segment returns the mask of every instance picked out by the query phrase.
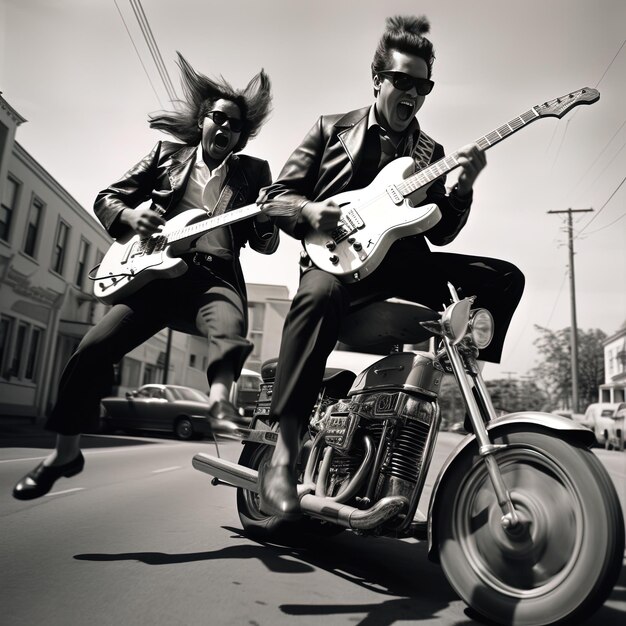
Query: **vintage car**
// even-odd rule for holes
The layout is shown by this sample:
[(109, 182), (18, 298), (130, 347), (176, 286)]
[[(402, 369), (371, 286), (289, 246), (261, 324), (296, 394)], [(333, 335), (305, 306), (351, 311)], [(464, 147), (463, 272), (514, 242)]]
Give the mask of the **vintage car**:
[(127, 392), (124, 397), (106, 397), (102, 399), (102, 429), (106, 432), (114, 432), (120, 430), (125, 432), (148, 431), (174, 433), (178, 438), (186, 440), (205, 435), (211, 435), (211, 429), (207, 416), (209, 397), (201, 391), (188, 387), (176, 385), (147, 384), (133, 391)]

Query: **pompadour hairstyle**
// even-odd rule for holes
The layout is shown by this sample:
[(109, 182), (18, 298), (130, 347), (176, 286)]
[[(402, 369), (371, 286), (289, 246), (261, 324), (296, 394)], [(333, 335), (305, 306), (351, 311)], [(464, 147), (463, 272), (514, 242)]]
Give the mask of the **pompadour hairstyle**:
[(234, 148), (234, 152), (242, 151), (249, 139), (257, 135), (271, 111), (271, 85), (269, 77), (263, 69), (251, 79), (245, 88), (238, 90), (234, 88), (222, 76), (212, 79), (195, 71), (182, 55), (177, 51), (178, 62), (181, 72), (181, 82), (185, 99), (177, 101), (181, 109), (174, 111), (162, 111), (149, 115), (149, 127), (163, 131), (190, 145), (197, 145), (201, 140), (202, 132), (199, 125), (217, 100), (224, 99), (232, 102), (240, 108), (243, 124), (239, 140)]
[(430, 24), (426, 16), (394, 16), (386, 19), (386, 29), (377, 45), (372, 64), (372, 78), (376, 73), (388, 69), (391, 64), (391, 55), (394, 50), (422, 58), (428, 65), (428, 78), (431, 77), (433, 64), (435, 56), (433, 46), (429, 39), (424, 36), (430, 31)]

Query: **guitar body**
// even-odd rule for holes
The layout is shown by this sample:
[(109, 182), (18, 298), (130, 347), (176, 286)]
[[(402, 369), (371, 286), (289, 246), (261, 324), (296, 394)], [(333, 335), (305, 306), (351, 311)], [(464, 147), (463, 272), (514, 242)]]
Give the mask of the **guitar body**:
[(403, 157), (393, 161), (382, 169), (371, 184), (362, 189), (340, 193), (331, 198), (342, 210), (342, 222), (347, 226), (329, 234), (321, 231), (312, 231), (305, 239), (305, 248), (313, 263), (320, 269), (339, 276), (346, 282), (356, 282), (374, 271), (382, 261), (394, 241), (407, 236), (422, 233), (433, 227), (441, 218), (440, 210), (435, 204), (412, 206), (424, 200), (429, 184), (417, 190), (406, 200), (394, 190), (396, 185), (415, 171), (412, 157)]
[(206, 220), (206, 213), (198, 208), (180, 214), (167, 222), (161, 232), (145, 239), (136, 235), (115, 241), (107, 252), (96, 272), (94, 279), (94, 296), (106, 304), (115, 304), (157, 278), (166, 279), (178, 277), (185, 273), (188, 267), (185, 261), (173, 255), (172, 245), (167, 240), (168, 235), (200, 220)]

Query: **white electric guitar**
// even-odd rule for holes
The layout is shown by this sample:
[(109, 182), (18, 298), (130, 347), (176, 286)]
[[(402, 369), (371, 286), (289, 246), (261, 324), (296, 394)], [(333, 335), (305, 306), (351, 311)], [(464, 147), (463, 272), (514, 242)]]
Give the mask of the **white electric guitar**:
[(194, 250), (195, 244), (201, 236), (210, 231), (254, 216), (262, 212), (272, 215), (285, 215), (288, 209), (281, 206), (259, 208), (255, 203), (222, 214), (208, 219), (205, 211), (198, 209), (188, 210), (166, 222), (162, 230), (150, 236), (141, 236), (131, 233), (125, 238), (120, 238), (113, 243), (99, 265), (90, 271), (90, 277), (94, 282), (94, 296), (106, 304), (114, 304), (136, 291), (156, 278), (173, 278), (184, 274), (188, 267), (186, 262), (178, 256)]
[[(318, 268), (339, 276), (346, 282), (356, 282), (374, 271), (384, 258), (392, 243), (400, 238), (425, 232), (434, 226), (441, 218), (440, 209), (434, 204), (416, 206), (425, 200), (428, 187), (437, 179), (459, 166), (458, 153), (453, 153), (414, 174), (413, 158), (404, 156), (389, 163), (366, 188), (342, 193), (329, 198), (341, 208), (342, 214), (338, 227), (331, 232), (313, 231), (305, 237), (304, 245), (311, 260)], [(550, 116), (560, 118), (577, 105), (594, 103), (600, 98), (599, 93), (596, 89), (584, 88), (567, 95), (536, 106), (479, 139), (475, 142), (481, 149), (485, 150), (537, 119)]]

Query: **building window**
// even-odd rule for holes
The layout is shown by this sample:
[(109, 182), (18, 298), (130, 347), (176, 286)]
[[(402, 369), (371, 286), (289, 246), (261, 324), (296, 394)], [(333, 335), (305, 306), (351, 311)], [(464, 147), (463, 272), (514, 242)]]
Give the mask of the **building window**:
[(195, 367), (196, 365), (196, 355), (194, 354), (190, 354), (189, 357), (189, 366), (191, 367)]
[(3, 315), (0, 318), (0, 375), (4, 378), (8, 378), (9, 374), (5, 365), (8, 359), (9, 351), (14, 319)]
[(35, 258), (40, 232), (44, 206), (43, 202), (34, 195), (30, 207), (24, 242), (23, 252), (31, 257)]
[(143, 379), (142, 384), (147, 384), (160, 382), (163, 377), (163, 368), (150, 364), (146, 364), (144, 368)]
[(261, 303), (254, 303), (249, 306), (249, 310), (250, 326), (252, 330), (257, 331), (263, 331), (264, 323), (265, 305)]
[(0, 319), (0, 370), (2, 378), (8, 379), (12, 377), (22, 380), (35, 381), (43, 342), (44, 330), (25, 322), (18, 322), (13, 318), (3, 315)]
[(59, 220), (53, 251), (52, 262), (52, 270), (59, 274), (63, 273), (65, 259), (69, 236), (69, 226), (61, 220)]
[(9, 238), (14, 214), (17, 208), (17, 204), (19, 199), (20, 183), (12, 177), (8, 175), (2, 197), (2, 201), (0, 207), (0, 239), (8, 242)]
[(262, 333), (252, 332), (249, 338), (253, 342), (254, 346), (252, 351), (249, 357), (255, 360), (260, 360), (262, 352), (262, 343), (263, 337)]
[(139, 387), (141, 366), (141, 362), (130, 357), (125, 357), (122, 362), (121, 381), (119, 385), (130, 388), (135, 388)]
[(81, 238), (79, 250), (75, 283), (78, 287), (82, 289), (84, 285), (84, 280), (87, 270), (87, 265), (90, 248), (90, 244), (85, 239)]
[(28, 325), (22, 322), (18, 324), (18, 325), (14, 349), (13, 350), (13, 358), (11, 363), (10, 374), (15, 377), (20, 378), (24, 352), (27, 337)]
[(39, 352), (43, 333), (41, 329), (33, 327), (31, 333), (25, 372), (24, 377), (26, 379), (34, 382), (36, 379), (39, 356)]

